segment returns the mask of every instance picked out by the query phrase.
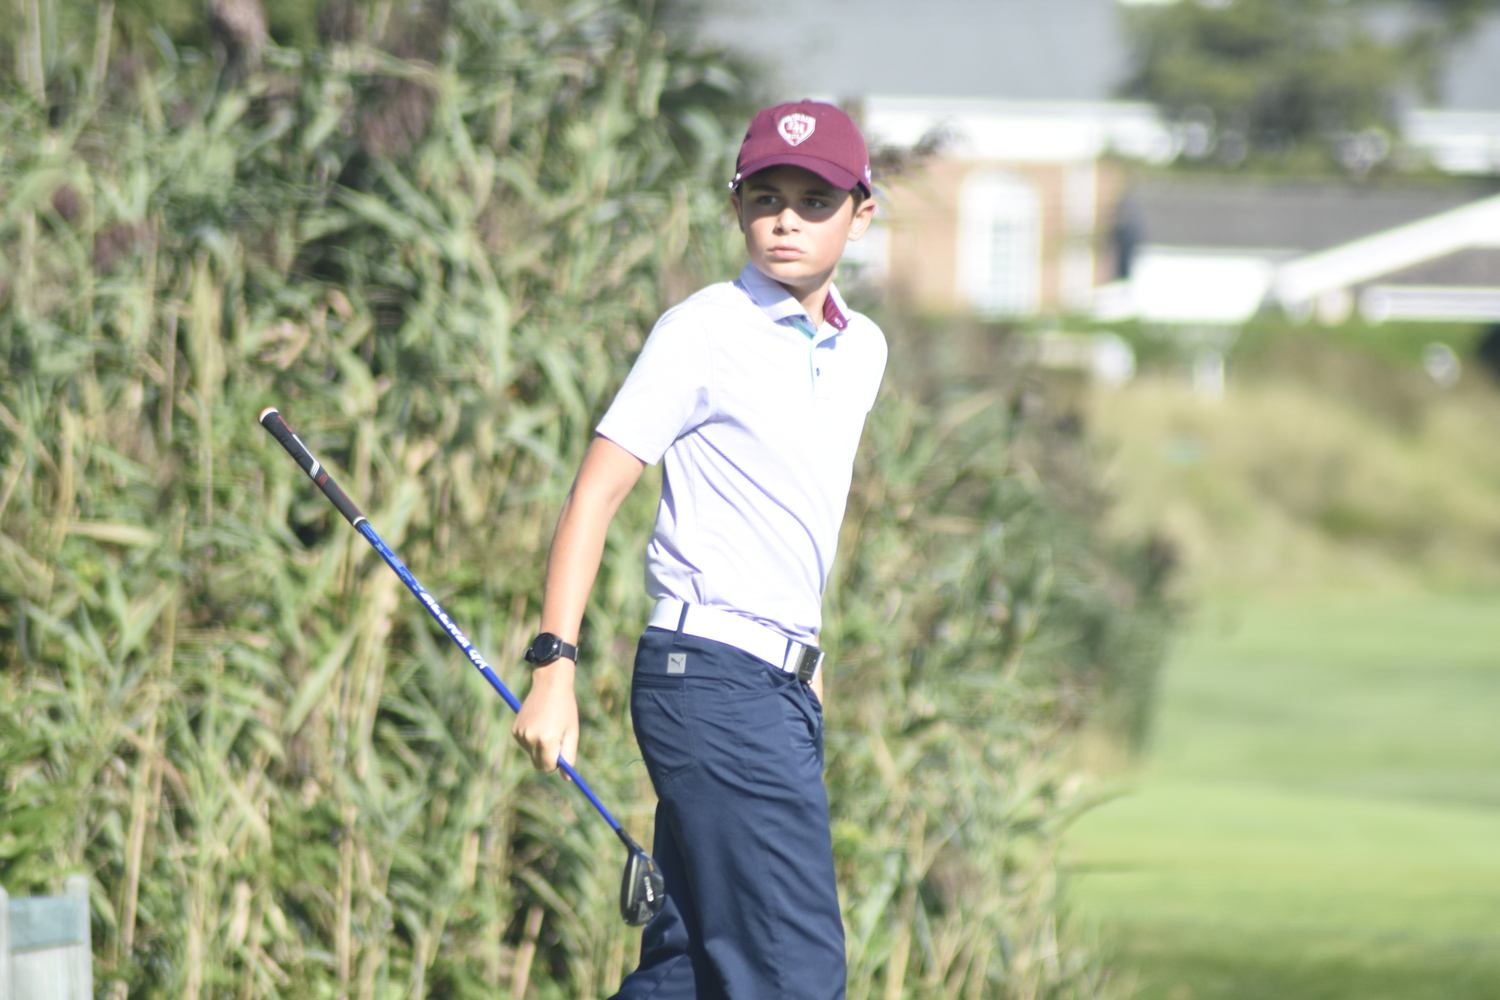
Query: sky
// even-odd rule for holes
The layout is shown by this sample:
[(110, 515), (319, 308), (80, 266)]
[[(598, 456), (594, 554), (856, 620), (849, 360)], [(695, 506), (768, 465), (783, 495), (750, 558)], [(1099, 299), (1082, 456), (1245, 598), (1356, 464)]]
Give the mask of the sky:
[[(1126, 70), (1128, 54), (1116, 0), (737, 0), (709, 0), (704, 30), (707, 37), (777, 67), (783, 83), (775, 97), (935, 96), (1052, 100), (1109, 100)], [(1445, 84), (1442, 106), (1454, 109), (1500, 111), (1500, 16), (1495, 16), (1458, 52)]]
[(1444, 104), (1455, 109), (1473, 109), (1500, 110), (1500, 15), (1489, 19), (1475, 37), (1462, 47), (1450, 69), (1445, 87)]

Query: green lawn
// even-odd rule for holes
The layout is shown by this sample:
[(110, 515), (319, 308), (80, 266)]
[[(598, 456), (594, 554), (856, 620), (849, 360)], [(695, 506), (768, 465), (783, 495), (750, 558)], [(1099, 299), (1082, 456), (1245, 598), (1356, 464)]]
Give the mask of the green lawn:
[(1073, 899), (1079, 915), (1099, 924), (1148, 1000), (1455, 1000), (1500, 999), (1500, 597), (1430, 597), (1261, 601), (1205, 612), (1180, 646), (1164, 678), (1157, 732), (1148, 763), (1126, 795), (1085, 817), (1072, 835)]

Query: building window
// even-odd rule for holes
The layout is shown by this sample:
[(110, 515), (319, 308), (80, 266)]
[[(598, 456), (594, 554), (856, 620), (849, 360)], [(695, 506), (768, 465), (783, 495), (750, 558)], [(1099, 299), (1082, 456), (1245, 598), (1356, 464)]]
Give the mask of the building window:
[(1035, 191), (1024, 182), (1006, 173), (984, 170), (971, 173), (961, 188), (958, 260), (960, 298), (980, 314), (1013, 316), (1034, 314), (1040, 305), (1041, 252), (1041, 203)]

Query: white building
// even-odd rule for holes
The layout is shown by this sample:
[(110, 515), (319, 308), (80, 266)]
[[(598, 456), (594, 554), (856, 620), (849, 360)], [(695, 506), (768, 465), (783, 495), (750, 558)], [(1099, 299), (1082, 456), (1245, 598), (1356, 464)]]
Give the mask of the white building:
[[(1270, 302), (1332, 320), (1359, 308), (1372, 317), (1487, 318), (1491, 313), (1487, 237), (1471, 235), (1491, 218), (1479, 209), (1405, 229), (1481, 199), (1482, 190), (1324, 184), (1298, 189), (1225, 178), (1221, 186), (1132, 181), (1137, 165), (1166, 164), (1203, 142), (1191, 127), (1169, 127), (1149, 106), (1113, 100), (1129, 55), (1117, 0), (798, 0), (718, 1), (704, 24), (709, 37), (771, 65), (787, 100), (817, 94), (859, 105), (872, 141), (909, 145), (936, 129), (951, 137), (942, 156), (918, 174), (886, 182), (876, 229), (847, 258), (850, 269), (914, 309), (1001, 317), (1084, 312), (1178, 324), (1235, 325)], [(1406, 148), (1452, 175), (1500, 176), (1500, 14), (1489, 18), (1448, 69), (1443, 107), (1410, 112), (1403, 126)], [(1133, 222), (1132, 204), (1149, 203)]]
[(1500, 197), (1472, 187), (1288, 182), (1273, 183), (1175, 178), (1138, 185), (1122, 200), (1116, 232), (1121, 279), (1099, 291), (1095, 314), (1104, 319), (1136, 318), (1158, 324), (1237, 326), (1268, 305), (1327, 323), (1341, 323), (1357, 310), (1369, 321), (1398, 320), (1500, 322)]

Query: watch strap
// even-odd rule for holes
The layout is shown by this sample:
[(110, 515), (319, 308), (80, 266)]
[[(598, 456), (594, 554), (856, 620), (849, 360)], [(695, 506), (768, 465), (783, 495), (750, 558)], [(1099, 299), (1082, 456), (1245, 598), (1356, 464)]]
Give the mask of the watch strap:
[[(576, 663), (578, 655), (578, 645), (567, 643), (555, 634), (543, 632), (537, 636), (524, 654), (524, 659), (533, 666), (544, 666), (562, 658), (570, 659)], [(539, 647), (551, 647), (540, 652)]]

